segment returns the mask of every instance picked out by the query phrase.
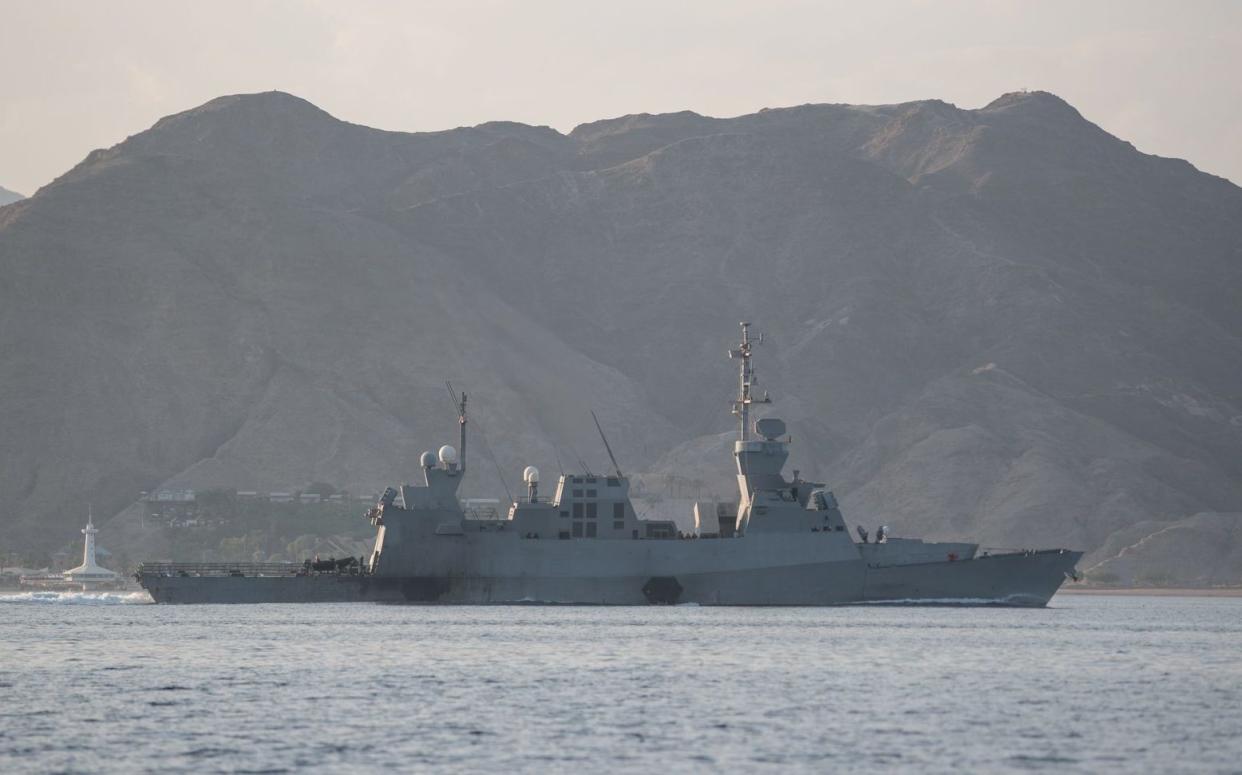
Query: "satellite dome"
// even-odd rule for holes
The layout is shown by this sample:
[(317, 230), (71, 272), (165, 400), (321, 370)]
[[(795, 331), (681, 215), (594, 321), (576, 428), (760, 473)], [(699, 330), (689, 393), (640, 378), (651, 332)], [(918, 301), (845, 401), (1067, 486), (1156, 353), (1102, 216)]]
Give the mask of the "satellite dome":
[(523, 482), (530, 484), (538, 483), (539, 479), (539, 470), (534, 466), (526, 466), (523, 472)]
[(439, 460), (446, 465), (456, 464), (458, 460), (458, 454), (456, 449), (450, 445), (444, 445), (439, 450)]
[(435, 467), (437, 459), (435, 454), (430, 451), (425, 451), (420, 457), (420, 465), (424, 468), (430, 468)]

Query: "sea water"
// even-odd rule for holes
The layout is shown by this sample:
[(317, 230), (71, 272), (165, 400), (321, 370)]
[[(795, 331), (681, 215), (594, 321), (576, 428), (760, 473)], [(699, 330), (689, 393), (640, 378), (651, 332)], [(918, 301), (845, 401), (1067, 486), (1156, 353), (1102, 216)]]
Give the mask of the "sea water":
[(592, 607), (430, 607), (367, 605), (154, 606), (140, 593), (83, 594), (31, 593), (0, 596), (0, 772), (317, 772), (458, 770), (507, 772), (716, 771), (1058, 771), (1103, 772), (1242, 771), (1242, 598), (1057, 596), (1048, 609), (873, 607), (826, 608)]

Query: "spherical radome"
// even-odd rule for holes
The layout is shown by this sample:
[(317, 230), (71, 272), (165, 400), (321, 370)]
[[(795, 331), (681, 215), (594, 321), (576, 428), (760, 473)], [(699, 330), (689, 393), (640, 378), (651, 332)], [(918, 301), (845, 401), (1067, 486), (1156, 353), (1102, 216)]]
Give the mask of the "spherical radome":
[(539, 482), (539, 470), (534, 466), (527, 465), (523, 472), (523, 480), (525, 483), (532, 484)]
[(455, 464), (458, 460), (458, 452), (452, 445), (444, 445), (439, 450), (439, 461), (445, 464)]
[(430, 468), (435, 466), (437, 461), (436, 455), (430, 451), (425, 451), (420, 457), (420, 463), (423, 468)]

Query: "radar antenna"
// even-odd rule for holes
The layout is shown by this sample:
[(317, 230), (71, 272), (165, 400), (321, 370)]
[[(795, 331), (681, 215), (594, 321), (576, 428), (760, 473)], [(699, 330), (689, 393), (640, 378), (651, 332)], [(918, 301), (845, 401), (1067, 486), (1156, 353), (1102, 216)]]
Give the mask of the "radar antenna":
[(609, 457), (614, 467), (618, 479), (623, 478), (622, 472), (612, 451), (608, 441), (602, 429), (601, 425), (595, 412), (592, 409), (591, 414)]
[(742, 337), (739, 348), (729, 350), (729, 358), (742, 360), (739, 381), (739, 397), (733, 401), (732, 413), (740, 418), (740, 440), (744, 442), (749, 440), (749, 412), (751, 403), (772, 403), (766, 391), (761, 399), (752, 398), (751, 389), (758, 382), (750, 363), (753, 345), (764, 341), (761, 333), (757, 340), (751, 340), (749, 334), (750, 323), (743, 320), (740, 324), (742, 331)]

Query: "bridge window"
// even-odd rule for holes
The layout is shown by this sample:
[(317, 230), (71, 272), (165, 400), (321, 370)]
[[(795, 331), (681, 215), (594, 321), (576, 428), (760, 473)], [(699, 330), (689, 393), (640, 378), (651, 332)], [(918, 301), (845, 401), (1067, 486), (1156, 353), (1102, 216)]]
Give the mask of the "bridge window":
[(589, 502), (585, 504), (586, 506), (586, 519), (593, 519), (597, 517), (597, 503)]
[(573, 517), (576, 519), (581, 519), (583, 516), (583, 504), (580, 502), (576, 502), (572, 504)]
[(618, 477), (607, 477), (606, 482), (607, 486), (612, 487), (617, 487), (620, 483)]
[(616, 520), (624, 520), (625, 516), (625, 504), (622, 502), (617, 502), (613, 504), (613, 518)]
[(579, 488), (573, 490), (573, 495), (575, 498), (579, 498), (583, 497), (583, 490)]
[(583, 522), (574, 522), (572, 526), (572, 533), (573, 537), (583, 537)]

